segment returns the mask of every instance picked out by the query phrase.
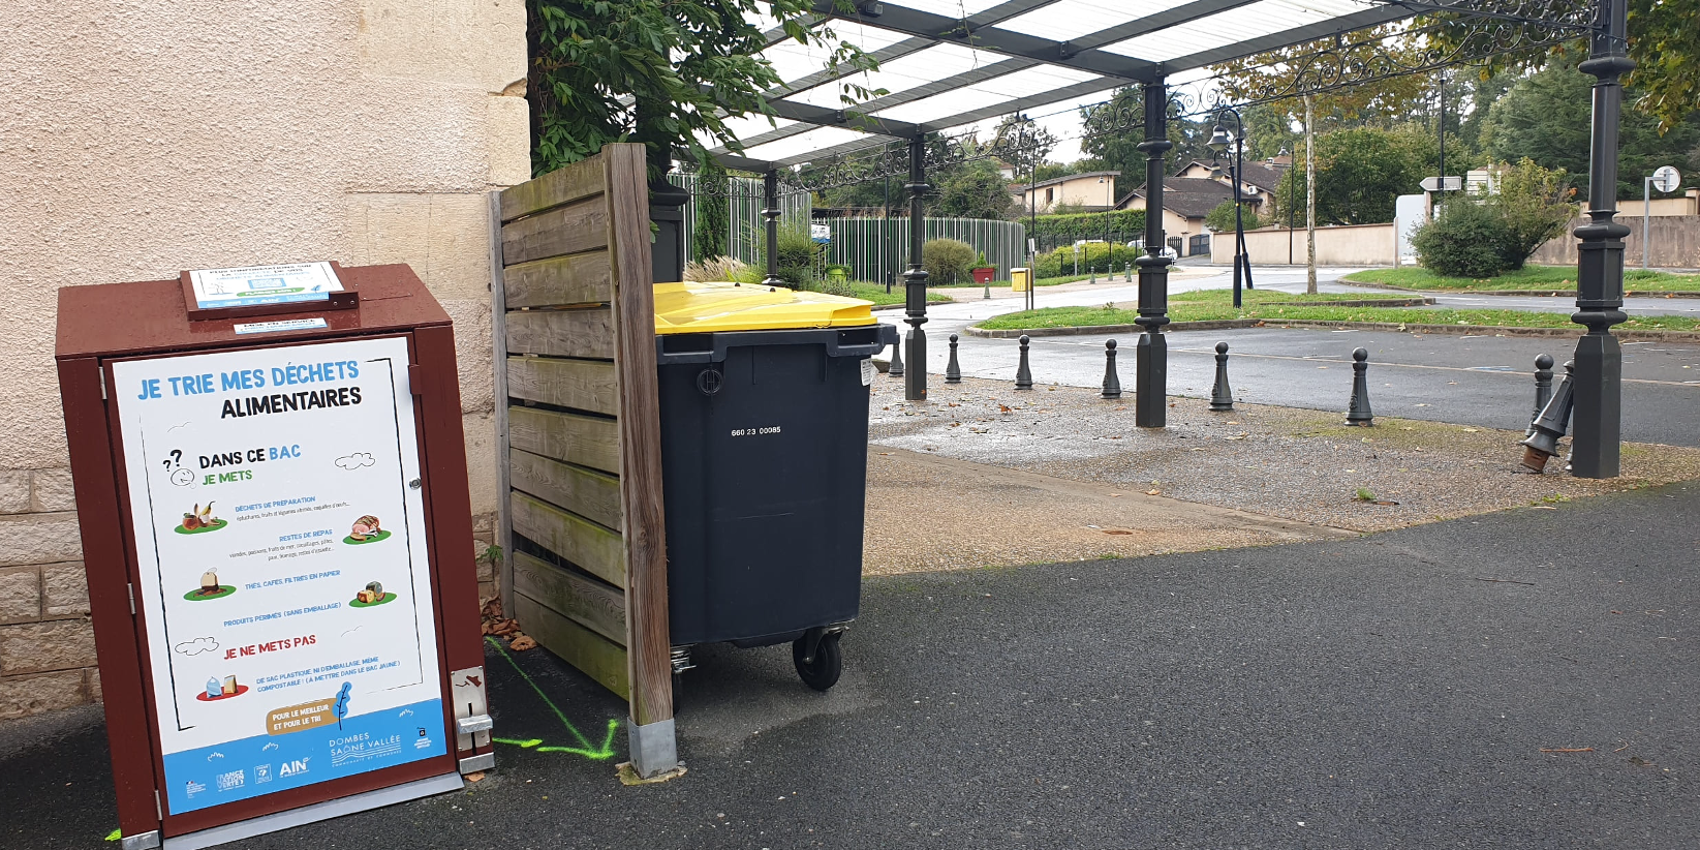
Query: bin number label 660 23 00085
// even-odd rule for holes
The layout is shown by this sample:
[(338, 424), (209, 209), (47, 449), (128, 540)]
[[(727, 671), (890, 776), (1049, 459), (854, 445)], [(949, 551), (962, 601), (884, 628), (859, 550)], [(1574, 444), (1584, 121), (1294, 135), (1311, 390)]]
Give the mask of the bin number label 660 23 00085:
[(729, 436), (736, 437), (766, 435), (778, 434), (781, 433), (781, 426), (777, 425), (754, 428), (732, 429)]

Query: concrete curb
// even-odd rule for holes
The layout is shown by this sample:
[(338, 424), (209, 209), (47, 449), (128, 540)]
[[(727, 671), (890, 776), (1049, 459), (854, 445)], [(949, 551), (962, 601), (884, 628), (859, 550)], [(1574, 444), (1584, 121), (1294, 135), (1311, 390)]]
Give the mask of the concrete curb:
[[(1574, 338), (1583, 335), (1583, 328), (1535, 328), (1491, 326), (1300, 320), (1273, 323), (1259, 318), (1192, 322), (1174, 322), (1164, 327), (1169, 332), (1219, 330), (1261, 327), (1316, 329), (1348, 329), (1390, 331), (1417, 334), (1481, 335), (1485, 334), (1558, 338)], [(1013, 330), (988, 330), (975, 326), (966, 327), (965, 332), (973, 336), (1002, 339), (1006, 338), (1086, 335), (1099, 334), (1137, 334), (1145, 331), (1138, 325), (1107, 325), (1099, 326)], [(1613, 336), (1622, 341), (1700, 342), (1700, 331), (1614, 330)]]
[[(1362, 288), (1370, 288), (1427, 294), (1431, 297), (1436, 294), (1447, 295), (1470, 295), (1532, 297), (1566, 297), (1575, 298), (1577, 290), (1484, 290), (1418, 289), (1388, 284), (1346, 280), (1342, 278), (1335, 282), (1343, 285)], [(1669, 298), (1678, 299), (1700, 299), (1700, 291), (1625, 290), (1625, 297)]]

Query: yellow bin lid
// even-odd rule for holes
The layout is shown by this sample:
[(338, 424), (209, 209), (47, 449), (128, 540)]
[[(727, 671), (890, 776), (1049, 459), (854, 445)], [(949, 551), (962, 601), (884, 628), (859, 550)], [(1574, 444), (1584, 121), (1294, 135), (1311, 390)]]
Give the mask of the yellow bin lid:
[(655, 284), (653, 288), (655, 307), (655, 330), (658, 335), (668, 334), (864, 326), (877, 323), (871, 312), (871, 302), (828, 294), (748, 284), (683, 282)]

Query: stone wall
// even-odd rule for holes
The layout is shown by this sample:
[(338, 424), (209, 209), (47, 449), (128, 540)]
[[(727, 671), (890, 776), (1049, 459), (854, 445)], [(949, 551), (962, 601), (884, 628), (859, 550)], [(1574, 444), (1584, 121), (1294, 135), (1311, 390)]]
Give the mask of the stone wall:
[[(455, 320), (475, 532), (475, 552), (489, 544), (496, 499), (489, 305), (489, 227), (486, 192), (530, 178), (524, 0), (301, 0), (281, 5), (218, 0), (182, 4), (147, 0), (8, 0), (0, 19), (0, 177), (0, 313), (5, 319), (0, 349), (7, 379), (0, 383), (0, 719), (99, 699), (53, 353), (56, 293), (63, 286), (176, 277), (180, 270), (323, 259), (349, 264), (409, 263)], [(480, 561), (481, 593), (494, 594), (492, 567)]]

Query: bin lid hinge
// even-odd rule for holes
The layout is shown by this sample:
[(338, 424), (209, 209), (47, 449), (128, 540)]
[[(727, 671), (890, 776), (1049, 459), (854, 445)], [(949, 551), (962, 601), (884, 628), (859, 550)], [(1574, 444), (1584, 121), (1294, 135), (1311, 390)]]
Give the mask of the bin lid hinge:
[(127, 592), (129, 600), (130, 612), (133, 617), (136, 615), (136, 610), (133, 583), (127, 583)]
[(163, 809), (161, 797), (159, 790), (157, 788), (154, 790), (154, 794), (156, 805), (156, 815), (158, 819), (163, 820)]
[(423, 383), (423, 371), (418, 364), (410, 364), (408, 368), (408, 374), (410, 390), (413, 395), (423, 395), (422, 389)]

